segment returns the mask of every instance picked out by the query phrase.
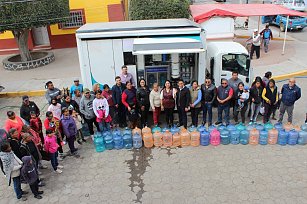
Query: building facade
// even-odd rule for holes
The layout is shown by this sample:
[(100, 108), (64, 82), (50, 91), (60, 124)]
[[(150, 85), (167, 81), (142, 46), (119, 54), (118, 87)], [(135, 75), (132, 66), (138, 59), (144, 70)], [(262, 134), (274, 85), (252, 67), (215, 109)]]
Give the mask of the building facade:
[[(89, 23), (101, 22), (122, 21), (126, 19), (126, 11), (128, 1), (124, 0), (70, 0), (70, 17), (68, 21), (64, 23), (43, 27), (36, 28), (32, 28), (29, 37), (29, 46), (30, 50), (51, 49), (67, 48), (72, 47), (76, 47), (75, 31), (84, 24)], [(7, 31), (0, 34), (0, 54), (5, 54), (18, 52), (18, 47), (16, 42), (11, 31)]]

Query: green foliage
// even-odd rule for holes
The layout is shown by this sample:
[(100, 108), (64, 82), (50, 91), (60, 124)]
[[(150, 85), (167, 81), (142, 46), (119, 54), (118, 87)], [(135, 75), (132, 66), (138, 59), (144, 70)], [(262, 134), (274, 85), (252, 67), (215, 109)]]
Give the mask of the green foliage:
[(189, 0), (131, 0), (130, 3), (129, 14), (130, 20), (134, 20), (155, 19), (159, 19), (180, 18), (189, 18), (190, 13), (189, 12)]
[(62, 22), (66, 20), (69, 16), (69, 0), (0, 0), (0, 31), (12, 30), (20, 30), (35, 27), (39, 27), (48, 25)]

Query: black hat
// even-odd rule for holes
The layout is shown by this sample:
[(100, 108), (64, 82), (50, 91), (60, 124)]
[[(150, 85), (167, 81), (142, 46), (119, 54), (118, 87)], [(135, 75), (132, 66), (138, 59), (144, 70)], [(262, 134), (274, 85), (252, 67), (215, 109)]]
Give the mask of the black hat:
[(24, 100), (29, 99), (29, 96), (25, 95), (23, 96), (22, 97), (23, 102)]

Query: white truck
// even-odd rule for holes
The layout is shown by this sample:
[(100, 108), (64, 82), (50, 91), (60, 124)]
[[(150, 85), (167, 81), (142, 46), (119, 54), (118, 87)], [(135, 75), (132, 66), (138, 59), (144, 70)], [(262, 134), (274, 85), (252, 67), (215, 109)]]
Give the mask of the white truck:
[(202, 84), (206, 75), (211, 74), (215, 81), (215, 85), (220, 85), (220, 78), (230, 78), (232, 71), (237, 70), (241, 78), (248, 82), (251, 76), (250, 63), (246, 49), (240, 44), (233, 42), (212, 42), (207, 44), (204, 29), (199, 25), (187, 19), (165, 19), (161, 20), (152, 20), (132, 21), (101, 23), (90, 23), (83, 26), (77, 30), (76, 35), (81, 74), (84, 85), (89, 88), (95, 83), (113, 85), (116, 76), (120, 75), (122, 65), (127, 65), (130, 73), (138, 80), (144, 78), (150, 87), (155, 81), (162, 87), (166, 79), (170, 79), (175, 85), (177, 80), (181, 77), (187, 84), (196, 79)]

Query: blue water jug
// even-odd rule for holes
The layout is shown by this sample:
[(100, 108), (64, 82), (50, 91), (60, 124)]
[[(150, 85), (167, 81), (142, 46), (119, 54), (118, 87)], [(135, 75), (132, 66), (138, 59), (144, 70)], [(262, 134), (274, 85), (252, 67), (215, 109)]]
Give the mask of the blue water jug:
[(293, 130), (292, 130), (288, 132), (288, 139), (287, 144), (292, 145), (296, 145), (298, 141), (299, 133), (297, 131)]
[(242, 122), (236, 125), (236, 128), (240, 133), (241, 131), (246, 129), (246, 127)]
[(263, 145), (267, 145), (268, 143), (268, 131), (264, 130), (261, 130), (260, 133), (259, 140), (259, 144)]
[(209, 133), (213, 131), (213, 130), (217, 128), (215, 125), (212, 125), (208, 127), (208, 131)]
[(246, 126), (246, 130), (249, 131), (250, 131), (256, 127), (257, 126), (253, 123), (254, 124), (250, 124)]
[(114, 146), (115, 149), (122, 149), (124, 147), (123, 143), (123, 139), (121, 135), (116, 134), (116, 135), (113, 136)]
[(249, 131), (247, 130), (242, 130), (240, 133), (240, 143), (244, 145), (247, 145), (249, 142)]
[(121, 131), (117, 128), (115, 128), (112, 132), (113, 137), (117, 135), (120, 135), (121, 137)]
[(106, 148), (105, 147), (104, 141), (103, 137), (99, 136), (101, 137), (95, 137), (94, 141), (95, 145), (96, 152), (101, 152), (105, 151)]
[(217, 128), (219, 132), (220, 132), (226, 129), (226, 126), (224, 125), (219, 125)]
[(170, 132), (170, 127), (169, 129), (166, 125), (166, 127), (162, 128), (162, 133), (166, 132), (168, 129)]
[(264, 124), (264, 129), (268, 131), (272, 129), (273, 129), (274, 126), (273, 126), (271, 122), (268, 122)]
[(279, 131), (283, 130), (283, 125), (281, 123), (277, 123), (274, 125), (275, 129), (277, 129)]
[(210, 143), (210, 133), (205, 130), (201, 132), (200, 133), (200, 145), (204, 146), (208, 146)]
[(123, 130), (122, 135), (132, 135), (132, 132), (130, 128), (127, 127)]
[(172, 128), (171, 126), (170, 132), (174, 135), (174, 134), (179, 132), (180, 130), (175, 124)]
[(264, 126), (262, 124), (258, 124), (257, 123), (256, 128), (259, 132), (263, 130), (264, 130)]
[(106, 136), (111, 136), (113, 134), (109, 131), (104, 131), (102, 134), (102, 135), (105, 139)]
[(157, 125), (152, 128), (152, 133), (159, 132), (161, 132), (161, 128)]
[(206, 131), (206, 127), (203, 125), (199, 125), (201, 126), (198, 126), (197, 130), (201, 133), (201, 132)]
[(300, 145), (306, 145), (307, 143), (307, 131), (301, 131), (299, 132), (298, 143)]
[(137, 133), (134, 134), (132, 140), (133, 138), (133, 147), (137, 149), (141, 148), (142, 146), (142, 139), (141, 135), (140, 135)]
[(221, 131), (220, 134), (221, 140), (221, 144), (226, 145), (230, 143), (230, 132), (227, 130), (225, 129)]
[(232, 124), (230, 124), (227, 126), (227, 130), (231, 132), (235, 130), (236, 130), (236, 126)]
[(188, 128), (188, 130), (189, 132), (193, 132), (197, 130), (197, 129), (193, 124), (192, 126)]
[(133, 145), (132, 137), (131, 134), (125, 134), (123, 137), (123, 144), (125, 149), (131, 149)]
[(231, 144), (234, 144), (235, 145), (240, 143), (240, 132), (238, 130), (234, 130), (230, 132), (231, 139), (229, 140), (231, 140)]
[(105, 143), (105, 148), (108, 150), (112, 150), (114, 148), (114, 144), (113, 137), (110, 135), (106, 135), (108, 136), (104, 137)]
[(287, 132), (284, 130), (280, 130), (278, 135), (278, 139), (277, 143), (280, 145), (285, 145), (287, 144), (288, 136), (288, 132)]
[(307, 123), (306, 123), (302, 125), (301, 124), (301, 129), (302, 131), (306, 131), (307, 133)]

